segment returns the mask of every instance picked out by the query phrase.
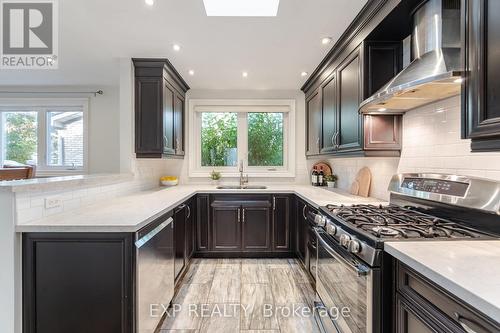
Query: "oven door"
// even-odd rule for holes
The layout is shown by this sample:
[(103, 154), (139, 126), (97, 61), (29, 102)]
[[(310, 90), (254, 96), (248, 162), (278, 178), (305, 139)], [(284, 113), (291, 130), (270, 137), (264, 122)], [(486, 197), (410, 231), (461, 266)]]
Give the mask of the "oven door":
[(379, 330), (373, 328), (373, 284), (374, 270), (361, 263), (351, 254), (339, 245), (327, 234), (319, 228), (314, 228), (317, 236), (317, 247), (316, 288), (320, 301), (317, 305), (321, 324), (326, 332), (355, 333), (373, 333)]

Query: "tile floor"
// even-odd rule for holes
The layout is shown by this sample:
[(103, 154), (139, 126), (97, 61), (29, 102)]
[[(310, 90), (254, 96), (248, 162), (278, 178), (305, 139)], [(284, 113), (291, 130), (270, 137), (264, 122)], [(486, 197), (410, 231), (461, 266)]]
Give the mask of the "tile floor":
[(183, 279), (183, 283), (162, 326), (161, 333), (178, 333), (182, 332), (211, 333), (239, 332), (244, 333), (275, 333), (282, 332), (291, 333), (320, 332), (311, 311), (315, 293), (303, 268), (296, 259), (193, 259), (189, 270)]

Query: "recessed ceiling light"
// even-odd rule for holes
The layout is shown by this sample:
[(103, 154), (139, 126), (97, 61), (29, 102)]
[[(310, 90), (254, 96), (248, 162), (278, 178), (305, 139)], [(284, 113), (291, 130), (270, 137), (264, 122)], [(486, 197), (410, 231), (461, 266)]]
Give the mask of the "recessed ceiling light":
[(154, 4), (154, 0), (145, 0), (145, 3), (150, 6), (153, 6)]
[(387, 110), (387, 109), (383, 107), (380, 108), (376, 111), (383, 112)]
[(174, 43), (172, 47), (174, 51), (180, 51), (181, 47), (179, 46), (181, 45), (175, 44)]
[(327, 44), (331, 43), (332, 39), (331, 37), (325, 37), (321, 39), (321, 43), (324, 45), (328, 45)]
[(242, 75), (244, 78), (248, 77), (248, 72), (244, 71), (243, 70)]
[(189, 70), (188, 74), (189, 72), (189, 75), (193, 76), (195, 74), (194, 70)]
[(308, 75), (308, 73), (304, 71), (302, 73), (301, 71), (301, 76), (304, 77)]
[(243, 16), (252, 17), (261, 16), (268, 17), (277, 15), (279, 4), (279, 0), (203, 0), (207, 16)]

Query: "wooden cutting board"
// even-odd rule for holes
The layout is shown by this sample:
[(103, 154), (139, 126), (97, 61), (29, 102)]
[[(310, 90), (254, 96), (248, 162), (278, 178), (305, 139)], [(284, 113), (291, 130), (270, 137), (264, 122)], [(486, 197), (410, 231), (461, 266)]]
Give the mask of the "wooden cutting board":
[(351, 186), (350, 191), (351, 194), (360, 196), (364, 197), (368, 197), (371, 183), (371, 174), (370, 170), (366, 167), (363, 167), (363, 168), (359, 170), (354, 181), (353, 182)]
[(312, 168), (317, 167), (318, 172), (320, 170), (318, 169), (322, 166), (325, 177), (327, 175), (332, 175), (332, 169), (330, 165), (326, 162), (322, 162), (324, 161), (316, 163), (312, 166), (314, 167)]

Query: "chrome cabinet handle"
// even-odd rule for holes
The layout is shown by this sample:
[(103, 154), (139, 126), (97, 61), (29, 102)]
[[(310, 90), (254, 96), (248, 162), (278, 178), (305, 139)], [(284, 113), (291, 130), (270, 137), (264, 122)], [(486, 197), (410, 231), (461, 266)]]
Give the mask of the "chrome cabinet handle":
[(243, 208), (242, 215), (242, 222), (245, 223), (245, 208)]
[(186, 206), (188, 210), (188, 214), (186, 218), (187, 218), (187, 219), (191, 217), (191, 209), (189, 205)]
[(179, 139), (177, 137), (176, 139), (176, 148), (174, 149), (178, 150), (180, 145), (179, 143)]
[(340, 134), (338, 130), (336, 133), (335, 142), (336, 148), (338, 148), (340, 144)]
[(479, 333), (473, 329), (468, 325), (465, 322), (465, 321), (473, 323), (485, 331), (489, 331), (490, 330), (484, 327), (484, 326), (480, 324), (475, 321), (469, 319), (463, 316), (457, 312), (454, 312), (454, 314), (458, 323), (459, 323), (464, 330), (468, 333)]
[(241, 210), (242, 209), (238, 208), (238, 223), (242, 222), (241, 221)]
[(307, 207), (305, 204), (303, 207), (303, 213), (302, 211), (304, 219), (307, 220), (306, 212), (305, 211)]
[(332, 146), (336, 146), (335, 145), (336, 132), (332, 135), (331, 140), (331, 142)]
[(165, 134), (163, 137), (164, 145), (165, 147), (168, 146), (168, 138)]
[(273, 197), (273, 211), (276, 210), (276, 197)]

